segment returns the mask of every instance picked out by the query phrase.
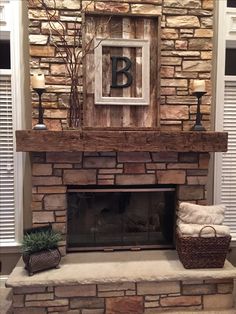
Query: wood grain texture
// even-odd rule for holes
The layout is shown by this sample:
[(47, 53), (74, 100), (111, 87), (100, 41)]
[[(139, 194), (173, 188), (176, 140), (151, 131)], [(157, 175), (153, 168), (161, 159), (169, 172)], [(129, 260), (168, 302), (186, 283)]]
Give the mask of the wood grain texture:
[[(150, 43), (150, 60), (151, 64), (150, 69), (150, 101), (149, 105), (97, 105), (91, 102), (91, 98), (89, 97), (90, 101), (87, 103), (88, 96), (94, 96), (94, 66), (90, 63), (94, 63), (93, 56), (93, 51), (91, 51), (91, 55), (85, 58), (84, 71), (85, 78), (84, 83), (84, 89), (85, 93), (84, 97), (83, 114), (83, 126), (88, 127), (158, 127), (158, 98), (157, 96), (159, 88), (158, 71), (158, 63), (160, 63), (158, 58), (158, 37), (160, 26), (159, 21), (157, 17), (123, 16), (92, 16), (88, 15), (86, 18), (86, 31), (90, 33), (85, 35), (85, 46), (87, 41), (97, 37), (107, 39), (115, 38), (128, 39), (148, 39)], [(132, 86), (126, 89), (110, 89), (111, 75), (103, 73), (104, 80), (103, 83), (103, 95), (113, 96), (118, 97), (122, 96), (140, 97), (140, 93), (142, 82), (142, 64), (140, 64), (142, 57), (141, 49), (137, 48), (108, 48), (103, 49), (108, 53), (108, 57), (103, 56), (103, 60), (106, 68), (106, 72), (109, 72), (109, 65), (110, 53), (117, 55), (130, 57), (135, 65)], [(90, 94), (92, 86), (93, 88), (92, 94)], [(139, 60), (139, 63), (135, 63)], [(88, 74), (88, 80), (86, 77)]]
[(170, 132), (162, 132), (153, 129), (147, 130), (143, 129), (139, 131), (132, 130), (88, 129), (78, 131), (46, 131), (26, 130), (16, 131), (16, 143), (17, 151), (34, 152), (74, 152), (79, 151), (94, 152), (111, 151), (138, 152), (142, 151), (155, 152), (164, 152), (168, 151), (183, 152), (222, 152), (227, 151), (227, 143), (228, 133), (224, 132)]

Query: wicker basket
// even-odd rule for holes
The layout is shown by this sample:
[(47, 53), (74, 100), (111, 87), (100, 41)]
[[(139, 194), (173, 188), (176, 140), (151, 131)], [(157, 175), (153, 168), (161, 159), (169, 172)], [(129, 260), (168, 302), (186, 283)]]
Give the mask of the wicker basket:
[[(204, 226), (200, 231), (198, 237), (181, 237), (177, 231), (176, 238), (176, 247), (180, 260), (185, 268), (189, 269), (200, 268), (223, 268), (225, 260), (228, 252), (231, 239), (231, 236), (217, 237), (216, 234), (216, 230), (211, 226)], [(205, 227), (210, 227), (214, 229), (216, 236), (207, 238), (201, 236), (201, 232)]]
[(29, 275), (31, 276), (36, 272), (53, 268), (57, 268), (59, 264), (61, 259), (61, 255), (59, 250), (56, 247), (55, 249), (45, 250), (29, 254), (24, 253), (22, 257), (25, 264), (25, 269), (28, 270)]

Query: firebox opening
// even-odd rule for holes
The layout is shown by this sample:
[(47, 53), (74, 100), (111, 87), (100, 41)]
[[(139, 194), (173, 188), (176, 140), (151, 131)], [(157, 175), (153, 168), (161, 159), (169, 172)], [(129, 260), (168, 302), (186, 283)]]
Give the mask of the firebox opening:
[(173, 239), (173, 235), (175, 216), (175, 206), (176, 202), (175, 191), (175, 186), (171, 185), (140, 185), (136, 186), (68, 186), (68, 224), (67, 251), (74, 251), (117, 250), (131, 249), (136, 250), (157, 248), (161, 249), (174, 248)]

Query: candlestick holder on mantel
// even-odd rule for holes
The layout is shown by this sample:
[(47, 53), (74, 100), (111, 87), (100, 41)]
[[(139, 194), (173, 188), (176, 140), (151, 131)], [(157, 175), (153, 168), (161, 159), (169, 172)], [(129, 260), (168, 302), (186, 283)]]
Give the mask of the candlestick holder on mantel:
[(193, 92), (192, 94), (197, 97), (197, 105), (196, 120), (194, 126), (190, 129), (193, 131), (206, 131), (206, 129), (202, 126), (201, 121), (202, 115), (200, 111), (201, 99), (204, 94), (206, 94), (206, 92), (204, 91), (195, 91), (197, 92)]
[(38, 117), (38, 122), (34, 127), (33, 129), (36, 130), (47, 130), (47, 128), (43, 121), (43, 117), (44, 109), (42, 107), (42, 102), (41, 98), (42, 94), (47, 90), (44, 88), (33, 88), (36, 93), (37, 91), (37, 93), (39, 97), (39, 103), (38, 112), (39, 110)]

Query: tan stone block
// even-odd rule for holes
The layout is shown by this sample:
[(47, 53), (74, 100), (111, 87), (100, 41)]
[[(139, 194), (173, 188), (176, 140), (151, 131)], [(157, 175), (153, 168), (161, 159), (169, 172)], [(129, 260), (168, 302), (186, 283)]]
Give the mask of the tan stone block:
[(188, 306), (201, 305), (201, 296), (178, 296), (172, 297), (168, 296), (170, 297), (164, 297), (160, 299), (160, 305), (164, 307), (171, 306)]
[(200, 186), (179, 186), (179, 200), (183, 201), (185, 200), (187, 201), (204, 199), (204, 188)]
[(152, 153), (152, 158), (154, 162), (174, 162), (178, 161), (178, 153), (176, 152), (159, 152), (155, 153)]
[(116, 158), (114, 157), (84, 157), (83, 162), (84, 169), (85, 168), (114, 168), (116, 164)]
[(185, 295), (201, 295), (212, 294), (216, 294), (217, 290), (216, 288), (216, 284), (183, 284), (182, 289), (182, 294)]
[(96, 184), (96, 170), (64, 170), (63, 183), (66, 184), (78, 184), (85, 185), (92, 184)]
[(195, 33), (195, 37), (200, 37), (209, 38), (213, 37), (213, 30), (211, 29), (196, 29), (194, 35)]
[(189, 39), (189, 49), (192, 50), (212, 50), (212, 39), (210, 38), (191, 38), (193, 39)]
[(61, 233), (61, 234), (65, 234), (66, 232), (66, 223), (55, 223), (52, 225), (53, 229), (54, 230)]
[(51, 186), (47, 187), (38, 187), (38, 193), (47, 193), (51, 194), (55, 193), (57, 194), (61, 193), (63, 193), (61, 194), (66, 193), (66, 189), (68, 189), (64, 186)]
[(182, 87), (187, 87), (188, 83), (189, 82), (185, 79), (161, 79), (161, 86)]
[(106, 314), (116, 314), (121, 313), (138, 314), (142, 314), (143, 312), (143, 301), (142, 297), (135, 296), (128, 297), (118, 298), (120, 297), (114, 298), (107, 298), (106, 301)]
[(125, 290), (125, 296), (135, 296), (136, 295), (136, 291), (131, 291), (127, 290), (126, 292)]
[(178, 33), (177, 29), (173, 28), (164, 28), (162, 29), (161, 30), (161, 38), (164, 39), (177, 39), (178, 37)]
[(162, 66), (161, 69), (161, 76), (162, 78), (167, 77), (169, 78), (174, 77), (175, 69), (173, 66)]
[(156, 178), (154, 174), (136, 174), (132, 175), (117, 175), (116, 178), (116, 184), (125, 185), (132, 185), (139, 184), (141, 181), (142, 183), (143, 184), (155, 184), (156, 182)]
[[(57, 306), (55, 307), (48, 307), (48, 312), (54, 314), (63, 314), (67, 313), (65, 314), (71, 313), (71, 311), (69, 311), (69, 306), (61, 306), (57, 307)], [(74, 314), (80, 314), (79, 310), (78, 309), (77, 313), (76, 312), (72, 314)]]
[(213, 10), (214, 6), (214, 1), (212, 0), (202, 0), (202, 8), (208, 10), (206, 9)]
[(187, 177), (187, 184), (192, 185), (206, 185), (208, 180), (207, 176), (189, 176), (191, 177)]
[(183, 70), (186, 71), (206, 72), (210, 72), (212, 68), (212, 64), (211, 61), (206, 60), (202, 61), (196, 60), (192, 61), (192, 60), (190, 61), (183, 61)]
[(81, 313), (82, 314), (104, 314), (104, 310), (102, 309), (83, 309)]
[(135, 290), (135, 283), (128, 282), (125, 282), (121, 283), (113, 283), (99, 284), (98, 286), (98, 290), (99, 292), (104, 291), (112, 291), (129, 290)]
[(46, 195), (44, 198), (44, 206), (45, 210), (65, 210), (67, 207), (67, 202), (66, 195), (64, 194), (54, 194), (50, 195)]
[(40, 175), (38, 176), (43, 175), (51, 175), (52, 173), (52, 165), (50, 164), (40, 164), (34, 163), (32, 166), (32, 175), (36, 175), (34, 176)]
[(30, 54), (31, 56), (46, 57), (53, 57), (55, 54), (55, 48), (51, 46), (43, 46), (35, 45), (31, 45), (30, 48)]
[(27, 308), (23, 307), (25, 308), (14, 308), (14, 314), (47, 314), (47, 312), (45, 308), (46, 307), (31, 307)]
[[(45, 108), (44, 113), (45, 118), (52, 119), (52, 118), (59, 119), (66, 119), (67, 117), (67, 110), (65, 109), (46, 109)], [(57, 80), (56, 84), (67, 84), (63, 81), (60, 81), (60, 83), (58, 79)], [(47, 79), (46, 82), (47, 84)]]
[(33, 223), (47, 223), (54, 222), (55, 220), (54, 216), (54, 212), (44, 211), (40, 211), (38, 212), (33, 212), (32, 214), (33, 216), (32, 221), (33, 219)]
[(43, 302), (39, 301), (29, 301), (25, 302), (25, 306), (28, 307), (42, 307), (42, 304), (44, 307), (55, 306), (65, 306), (69, 304), (69, 300), (67, 299), (58, 299), (54, 300), (44, 300)]
[(114, 168), (112, 169), (98, 169), (100, 175), (101, 174), (119, 174), (123, 173), (123, 170), (122, 169), (118, 169)]
[(161, 59), (161, 65), (172, 65), (174, 66), (181, 65), (182, 61), (182, 58), (178, 57), (166, 57), (162, 56)]
[(184, 184), (186, 181), (186, 174), (184, 170), (167, 170), (165, 171), (158, 171), (156, 172), (158, 183), (159, 184)]
[(98, 179), (98, 180), (97, 184), (100, 185), (114, 185), (114, 179)]
[(163, 294), (176, 293), (180, 293), (180, 283), (178, 282), (142, 282), (137, 284), (137, 294), (140, 295), (150, 295)]
[(176, 93), (176, 88), (172, 87), (172, 88), (165, 87), (161, 87), (160, 91), (161, 89), (161, 95), (175, 95)]
[(60, 163), (58, 164), (54, 164), (54, 169), (58, 169), (56, 168), (61, 169), (69, 169), (73, 168), (72, 164)]
[(180, 7), (189, 8), (201, 8), (201, 0), (180, 0), (182, 1), (176, 0), (164, 0), (163, 5), (165, 7), (172, 7), (176, 8)]
[(178, 120), (187, 119), (189, 118), (189, 107), (185, 105), (161, 105), (160, 108), (160, 115), (161, 119), (169, 119), (174, 120), (174, 119)]
[(104, 14), (104, 12), (115, 13), (128, 13), (130, 9), (130, 8), (129, 4), (125, 3), (116, 3), (108, 2), (110, 3), (99, 2), (95, 2), (95, 11), (101, 12), (101, 10)]
[(186, 40), (176, 40), (175, 43), (175, 49), (180, 50), (187, 50), (188, 46), (188, 41)]
[(93, 12), (95, 8), (95, 6), (94, 2), (90, 1), (82, 1), (82, 10), (86, 12), (88, 11), (89, 12), (93, 11), (91, 12)]
[(210, 158), (210, 154), (206, 153), (202, 153), (204, 154), (200, 154), (199, 157), (199, 168), (202, 169), (208, 169), (209, 165)]
[(98, 297), (102, 297), (106, 298), (113, 297), (121, 297), (125, 295), (124, 291), (100, 291), (102, 292), (98, 292)]
[(149, 162), (151, 161), (150, 154), (147, 152), (118, 152), (117, 156), (118, 160), (118, 162), (122, 163), (125, 162)]
[(42, 202), (31, 202), (31, 210), (34, 211), (38, 211), (42, 210)]
[(67, 72), (66, 65), (64, 64), (59, 64), (57, 63), (53, 64), (53, 62), (50, 66), (52, 76), (53, 75), (63, 75), (67, 74)]
[(97, 309), (104, 308), (104, 298), (90, 297), (85, 297), (81, 298), (72, 298), (70, 301), (70, 305), (71, 309), (75, 309), (73, 308), (80, 309), (84, 308), (89, 309)]
[(221, 283), (223, 284), (218, 284), (217, 287), (217, 292), (220, 293), (229, 294), (233, 292), (234, 284), (232, 283)]
[(145, 297), (145, 301), (149, 302), (152, 301), (157, 301), (161, 298), (160, 297), (159, 295), (154, 296), (156, 295), (152, 296), (154, 295), (148, 295), (146, 296)]
[(131, 13), (134, 14), (139, 14), (156, 15), (161, 15), (162, 13), (162, 7), (160, 6), (149, 4), (131, 4)]
[(198, 18), (195, 16), (188, 15), (190, 16), (185, 15), (187, 16), (167, 16), (166, 19), (166, 25), (167, 27), (171, 27), (175, 28), (176, 26), (186, 28), (191, 28), (200, 27), (200, 23)]
[(114, 180), (114, 175), (112, 174), (99, 174), (98, 176), (98, 180), (108, 180), (106, 179), (110, 180)]
[(13, 300), (12, 298), (13, 306), (14, 307), (24, 307), (24, 296), (23, 294), (19, 294), (17, 295), (13, 295)]
[(32, 301), (47, 300), (53, 300), (54, 298), (54, 294), (52, 293), (45, 293), (41, 294), (27, 294), (25, 298), (26, 301)]
[(146, 164), (146, 169), (149, 170), (161, 170), (166, 169), (166, 164), (164, 163), (150, 163)]
[(32, 184), (35, 186), (41, 185), (42, 186), (59, 185), (63, 184), (62, 183), (62, 179), (60, 177), (50, 176), (42, 176), (44, 177), (38, 176), (40, 177), (32, 177)]
[[(162, 51), (162, 56), (171, 56), (169, 57), (173, 56), (186, 57), (192, 58), (195, 57), (197, 57), (195, 58), (200, 57), (200, 52), (198, 51), (194, 51), (186, 50), (188, 51), (176, 50), (174, 50), (170, 51)], [(180, 68), (176, 68), (176, 70), (180, 71), (182, 69)]]
[(56, 152), (52, 152), (50, 153), (46, 153), (46, 158), (47, 162), (62, 163), (81, 163), (82, 159), (82, 153), (80, 152), (60, 152), (62, 153)]
[(145, 173), (145, 164), (143, 163), (125, 163), (124, 166), (124, 173), (127, 174), (144, 173)]
[(32, 201), (34, 202), (38, 202), (42, 201), (42, 200), (44, 196), (44, 194), (33, 194), (32, 197)]
[(86, 285), (79, 285), (63, 286), (55, 287), (55, 296), (60, 297), (85, 297), (96, 296), (96, 285), (90, 285), (84, 284)]
[(231, 294), (218, 294), (214, 295), (204, 295), (203, 298), (203, 308), (204, 310), (219, 309), (231, 309), (233, 306), (233, 295)]
[(46, 35), (34, 34), (30, 34), (29, 37), (29, 43), (32, 45), (46, 45), (48, 41), (48, 36)]
[(170, 163), (167, 165), (167, 169), (194, 169), (198, 168), (198, 163)]
[(211, 51), (201, 51), (201, 58), (202, 60), (206, 59), (211, 60), (213, 56), (213, 52)]
[(17, 288), (19, 287), (13, 289), (13, 293), (16, 294), (23, 294), (38, 293), (42, 293), (46, 292), (46, 287), (41, 287), (31, 286), (29, 287), (21, 287)]

